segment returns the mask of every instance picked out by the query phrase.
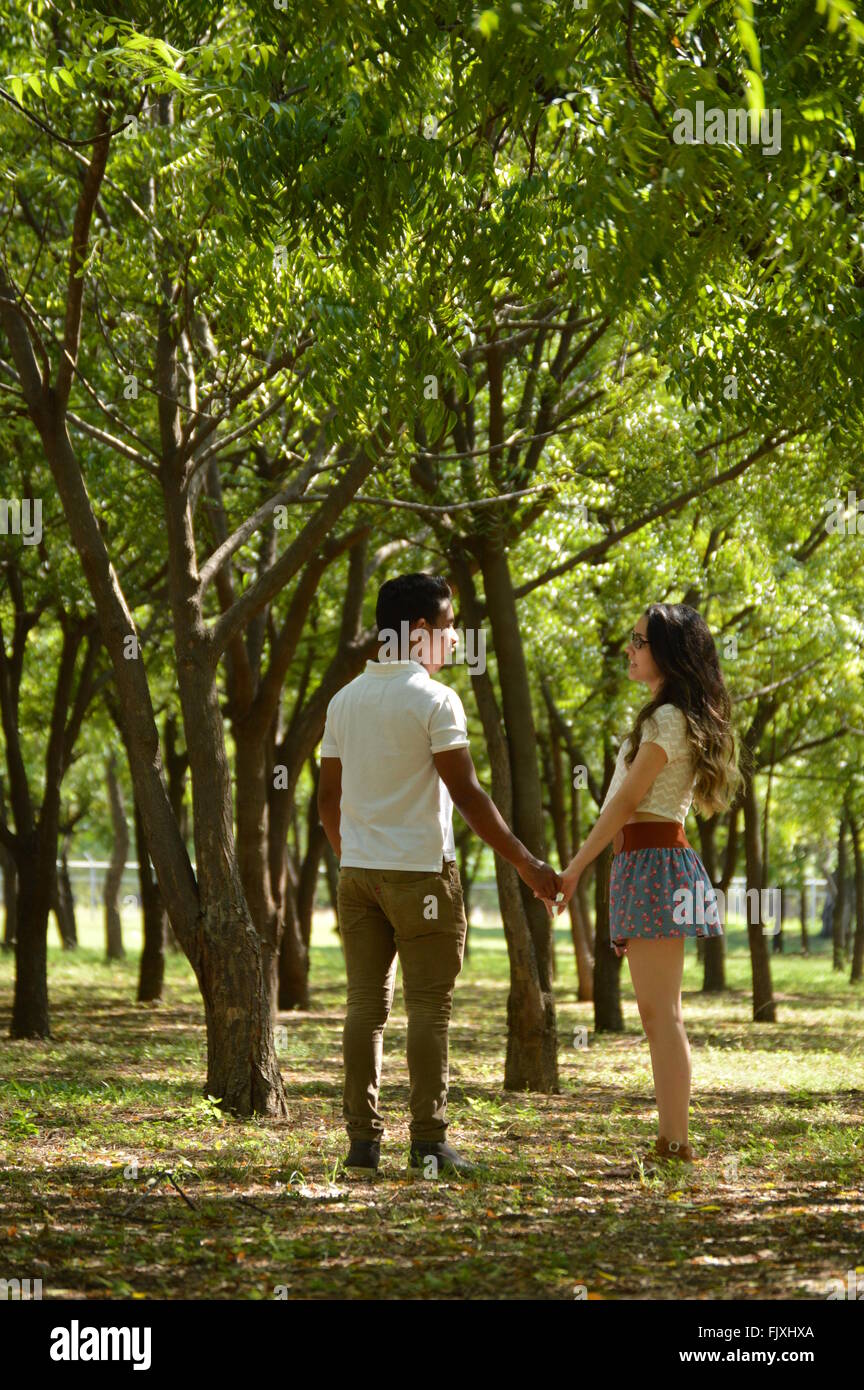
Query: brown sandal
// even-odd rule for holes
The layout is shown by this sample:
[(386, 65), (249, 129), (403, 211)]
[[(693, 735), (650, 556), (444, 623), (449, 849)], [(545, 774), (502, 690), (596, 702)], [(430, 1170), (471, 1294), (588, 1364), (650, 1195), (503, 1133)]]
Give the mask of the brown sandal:
[(693, 1148), (689, 1143), (683, 1144), (679, 1141), (669, 1141), (664, 1136), (660, 1136), (655, 1143), (655, 1153), (660, 1157), (691, 1163), (698, 1160)]

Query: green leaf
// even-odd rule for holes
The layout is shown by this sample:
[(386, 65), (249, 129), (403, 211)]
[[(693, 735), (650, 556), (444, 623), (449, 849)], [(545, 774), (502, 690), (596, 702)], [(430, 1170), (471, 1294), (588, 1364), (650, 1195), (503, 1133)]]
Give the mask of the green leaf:
[(745, 94), (749, 110), (758, 114), (765, 109), (765, 99), (764, 88), (761, 77), (758, 73), (751, 69), (745, 69), (745, 74), (748, 79), (748, 83)]
[(485, 39), (489, 39), (499, 26), (499, 18), (496, 11), (487, 9), (481, 13), (476, 22), (476, 27)]
[(10, 83), (15, 98), (19, 103), (23, 103), (23, 97), (24, 85), (21, 77), (13, 76)]
[(677, 33), (682, 34), (687, 33), (694, 24), (698, 22), (704, 11), (713, 0), (698, 0), (698, 3), (693, 6), (689, 11), (682, 22), (677, 28)]
[[(747, 54), (751, 68), (761, 74), (761, 58), (759, 46), (752, 20), (752, 7), (748, 4), (738, 6), (737, 28), (740, 41)], [(749, 13), (744, 13), (745, 9)]]

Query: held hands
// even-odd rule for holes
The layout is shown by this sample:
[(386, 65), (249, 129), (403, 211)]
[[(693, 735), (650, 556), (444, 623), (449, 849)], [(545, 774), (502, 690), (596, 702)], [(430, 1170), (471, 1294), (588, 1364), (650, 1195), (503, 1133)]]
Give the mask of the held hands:
[(555, 898), (560, 890), (560, 877), (549, 865), (539, 860), (533, 858), (517, 870), (524, 881), (532, 890), (535, 897), (545, 900)]
[(541, 896), (551, 919), (564, 912), (577, 887), (580, 875), (578, 871), (565, 870), (560, 876), (560, 888), (553, 901), (549, 896), (538, 894), (534, 896)]

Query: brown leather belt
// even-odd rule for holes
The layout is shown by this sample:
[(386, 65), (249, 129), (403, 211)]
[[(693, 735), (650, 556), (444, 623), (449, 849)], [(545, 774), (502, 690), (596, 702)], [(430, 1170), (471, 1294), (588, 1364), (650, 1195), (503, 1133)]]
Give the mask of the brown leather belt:
[(615, 838), (615, 853), (652, 848), (691, 848), (681, 823), (668, 821), (667, 822), (638, 822), (625, 825)]

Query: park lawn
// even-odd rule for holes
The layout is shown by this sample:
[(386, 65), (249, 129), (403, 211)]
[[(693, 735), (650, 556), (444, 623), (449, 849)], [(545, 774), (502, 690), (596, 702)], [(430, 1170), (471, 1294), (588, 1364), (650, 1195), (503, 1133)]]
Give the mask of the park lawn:
[(451, 1036), (450, 1139), (490, 1170), (474, 1181), (412, 1181), (404, 1174), (408, 1146), (404, 1016), (399, 990), (385, 1040), (383, 1106), (388, 1123), (378, 1181), (346, 1179), (335, 1170), (347, 1147), (341, 1121), (341, 1031), (345, 988), (341, 952), (326, 911), (317, 915), (313, 940), (311, 1013), (280, 1016), (277, 1042), (289, 1099), (288, 1121), (226, 1119), (205, 1096), (203, 1009), (185, 958), (170, 956), (163, 1005), (134, 1003), (139, 937), (133, 912), (126, 911), (127, 962), (103, 963), (99, 914), (79, 911), (80, 949), (66, 954), (52, 944), (49, 965), (54, 1039), (44, 1042), (9, 1042), (13, 960), (0, 954), (0, 1277), (42, 1278), (44, 1298), (384, 1298), (588, 1298), (821, 1299), (852, 1269), (864, 1271), (864, 1064), (862, 991), (831, 970), (829, 943), (814, 941), (816, 955), (771, 957), (780, 1022), (757, 1026), (750, 1020), (749, 963), (743, 931), (729, 925), (728, 994), (702, 998), (694, 942), (688, 942), (683, 1005), (693, 1054), (692, 1137), (704, 1163), (655, 1176), (633, 1164), (657, 1134), (650, 1065), (626, 966), (622, 970), (626, 1032), (594, 1035), (592, 1005), (576, 1002), (575, 972), (566, 930), (557, 935), (561, 1094), (542, 1096), (502, 1091), (508, 965), (500, 927), (472, 928), (473, 945), (457, 987)]

